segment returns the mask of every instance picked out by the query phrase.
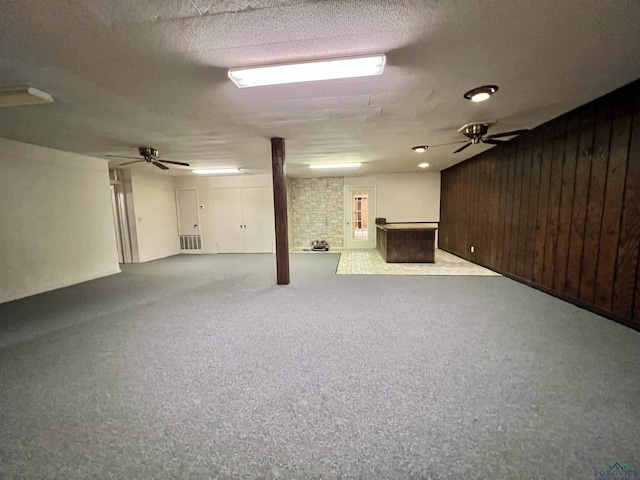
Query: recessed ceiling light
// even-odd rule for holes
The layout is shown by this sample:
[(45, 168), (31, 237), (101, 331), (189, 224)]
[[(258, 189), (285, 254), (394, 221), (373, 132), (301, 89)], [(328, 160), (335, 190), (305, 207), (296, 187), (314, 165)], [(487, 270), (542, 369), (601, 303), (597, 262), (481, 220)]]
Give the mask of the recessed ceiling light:
[(494, 85), (486, 85), (479, 87), (475, 88), (469, 91), (464, 94), (464, 98), (468, 99), (474, 102), (481, 102), (487, 100), (493, 94), (498, 90), (498, 86)]
[(420, 168), (424, 168), (422, 169), (429, 167), (429, 163), (421, 163), (417, 166)]
[(51, 95), (45, 92), (32, 87), (22, 87), (16, 88), (0, 90), (0, 107), (21, 106), (48, 103), (53, 103), (53, 99)]
[(236, 168), (221, 168), (217, 169), (195, 169), (191, 171), (195, 174), (204, 175), (229, 174), (238, 173), (242, 173), (240, 169)]
[(421, 146), (416, 146), (412, 147), (412, 150), (417, 153), (422, 153), (426, 151), (429, 147), (430, 146), (424, 145), (419, 145)]
[(361, 163), (336, 163), (334, 164), (318, 164), (310, 165), (308, 166), (312, 169), (329, 169), (350, 168), (356, 168), (361, 166)]
[(239, 88), (323, 80), (369, 76), (383, 74), (386, 58), (384, 54), (373, 56), (333, 59), (300, 63), (261, 66), (242, 68), (230, 68), (227, 75)]

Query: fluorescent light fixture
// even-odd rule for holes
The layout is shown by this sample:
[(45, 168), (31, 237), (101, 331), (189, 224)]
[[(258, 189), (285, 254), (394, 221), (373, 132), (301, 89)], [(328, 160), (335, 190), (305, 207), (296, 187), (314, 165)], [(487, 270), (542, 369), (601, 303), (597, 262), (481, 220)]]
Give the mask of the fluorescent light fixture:
[(240, 169), (236, 168), (220, 168), (216, 169), (195, 169), (191, 171), (195, 174), (204, 175), (229, 174), (238, 173), (242, 173)]
[(420, 168), (424, 168), (422, 169), (429, 167), (429, 163), (422, 163), (418, 164), (419, 169)]
[(51, 95), (45, 92), (32, 87), (22, 87), (16, 88), (0, 90), (0, 107), (21, 106), (48, 103), (53, 103), (53, 99)]
[(291, 64), (286, 64), (241, 68), (230, 68), (228, 74), (229, 78), (240, 88), (323, 80), (379, 75), (383, 73), (386, 60), (385, 54), (381, 55), (334, 59)]
[(312, 169), (330, 169), (351, 168), (356, 168), (361, 166), (361, 163), (336, 163), (334, 164), (318, 164), (310, 165), (308, 166)]

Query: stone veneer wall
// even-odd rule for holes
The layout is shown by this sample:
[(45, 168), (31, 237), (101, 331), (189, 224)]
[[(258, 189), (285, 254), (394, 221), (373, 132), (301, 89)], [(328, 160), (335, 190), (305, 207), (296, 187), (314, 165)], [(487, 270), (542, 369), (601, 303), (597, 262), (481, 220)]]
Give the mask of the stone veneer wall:
[(313, 240), (326, 240), (332, 249), (344, 247), (344, 177), (325, 177), (323, 178), (290, 178), (288, 184), (290, 216), (289, 222), (292, 233), (291, 237), (290, 248), (309, 248)]

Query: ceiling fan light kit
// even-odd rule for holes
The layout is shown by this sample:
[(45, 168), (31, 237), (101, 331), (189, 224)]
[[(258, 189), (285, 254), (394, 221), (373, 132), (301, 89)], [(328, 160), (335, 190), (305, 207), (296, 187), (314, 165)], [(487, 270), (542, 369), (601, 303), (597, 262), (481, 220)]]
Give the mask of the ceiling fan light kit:
[(524, 129), (499, 133), (486, 136), (488, 129), (496, 122), (484, 122), (480, 123), (470, 123), (463, 126), (459, 131), (461, 133), (469, 138), (469, 141), (452, 153), (458, 153), (472, 145), (482, 143), (494, 145), (498, 145), (507, 143), (506, 141), (497, 139), (499, 138), (519, 135), (528, 131), (528, 129)]
[(167, 170), (170, 168), (163, 164), (165, 163), (189, 167), (189, 163), (167, 160), (158, 158), (159, 153), (157, 149), (149, 147), (139, 147), (138, 149), (139, 153), (142, 158), (124, 156), (114, 155), (106, 155), (107, 157), (116, 158), (134, 159), (134, 161), (122, 163), (118, 167), (126, 166), (137, 163), (144, 162), (150, 163), (163, 170)]
[(22, 106), (40, 104), (53, 103), (53, 99), (51, 95), (46, 92), (40, 90), (33, 87), (21, 87), (9, 89), (0, 90), (0, 107), (5, 107)]
[(228, 72), (229, 78), (240, 88), (324, 80), (361, 77), (365, 76), (382, 75), (387, 57), (383, 54), (370, 56), (333, 59), (297, 63), (238, 68), (231, 68)]
[(464, 94), (464, 98), (476, 103), (480, 102), (485, 101), (498, 90), (499, 87), (496, 85), (486, 85), (484, 86), (478, 87), (468, 91)]
[(496, 122), (476, 122), (466, 124), (457, 131), (470, 139), (467, 141), (461, 141), (429, 146), (416, 146), (411, 149), (417, 152), (422, 152), (429, 148), (438, 147), (463, 143), (465, 144), (452, 153), (459, 153), (472, 145), (482, 143), (494, 145), (498, 145), (507, 143), (507, 141), (498, 139), (505, 137), (516, 136), (529, 131), (528, 129), (523, 129), (499, 133), (486, 136), (490, 127)]

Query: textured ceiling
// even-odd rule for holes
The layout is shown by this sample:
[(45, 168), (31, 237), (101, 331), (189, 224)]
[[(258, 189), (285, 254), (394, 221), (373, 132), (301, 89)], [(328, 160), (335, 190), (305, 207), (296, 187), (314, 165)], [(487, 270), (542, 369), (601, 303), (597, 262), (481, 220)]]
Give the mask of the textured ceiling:
[[(136, 156), (138, 145), (159, 148), (162, 157), (191, 163), (192, 168), (237, 166), (251, 173), (270, 173), (270, 137), (285, 137), (288, 175), (311, 175), (308, 163), (360, 161), (365, 164), (354, 174), (419, 171), (416, 164), (426, 160), (437, 171), (477, 154), (490, 146), (477, 144), (454, 156), (455, 146), (434, 148), (419, 156), (410, 150), (413, 145), (447, 143), (465, 139), (456, 130), (471, 121), (496, 121), (490, 133), (525, 128), (531, 128), (640, 77), (640, 0), (341, 0), (55, 0), (0, 0), (0, 89), (30, 84), (53, 95), (55, 104), (0, 109), (0, 136), (97, 157), (109, 154)], [(387, 65), (383, 76), (366, 78), (240, 89), (227, 79), (227, 68), (386, 52)], [(500, 91), (487, 102), (475, 105), (461, 97), (466, 90), (488, 83), (500, 85)], [(173, 168), (164, 174), (190, 174), (189, 169)], [(132, 167), (152, 171), (151, 164)]]

